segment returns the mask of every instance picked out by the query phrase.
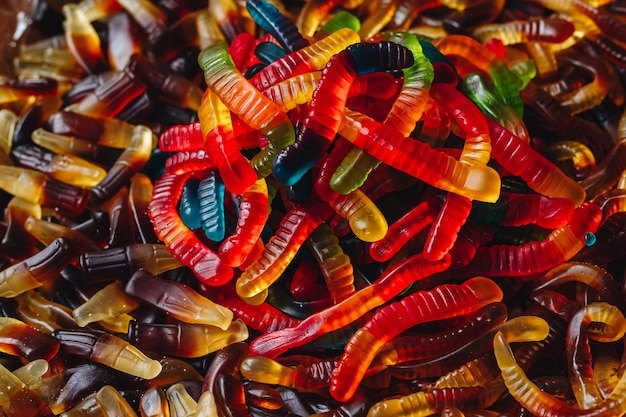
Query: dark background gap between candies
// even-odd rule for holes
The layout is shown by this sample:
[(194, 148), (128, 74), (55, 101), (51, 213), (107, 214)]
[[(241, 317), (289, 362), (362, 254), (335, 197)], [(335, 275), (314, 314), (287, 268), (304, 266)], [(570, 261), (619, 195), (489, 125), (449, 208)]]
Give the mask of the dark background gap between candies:
[(430, 416), (617, 416), (626, 414), (624, 371), (626, 220), (624, 83), (626, 63), (626, 3), (606, 0), (521, 1), (451, 0), (317, 1), (301, 2), (174, 0), (43, 0), (28, 2), (10, 0), (0, 12), (0, 172), (0, 393), (0, 410), (7, 416)]

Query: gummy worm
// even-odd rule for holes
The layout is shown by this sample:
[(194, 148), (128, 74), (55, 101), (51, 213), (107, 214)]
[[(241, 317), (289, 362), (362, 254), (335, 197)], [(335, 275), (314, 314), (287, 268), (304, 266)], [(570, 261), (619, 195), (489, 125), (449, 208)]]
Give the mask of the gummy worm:
[(198, 207), (197, 215), (200, 221), (201, 227), (206, 237), (215, 242), (223, 241), (226, 232), (225, 227), (224, 197), (225, 187), (219, 176), (215, 170), (204, 170), (204, 174), (200, 179), (197, 189)]
[(236, 194), (242, 194), (254, 184), (257, 178), (257, 174), (248, 161), (241, 153), (236, 140), (229, 110), (223, 102), (208, 88), (202, 99), (198, 112), (200, 128), (204, 137), (204, 147), (209, 158), (217, 168), (227, 189)]
[[(489, 405), (491, 399), (500, 395), (500, 383), (497, 378), (481, 386), (472, 386), (437, 388), (429, 389), (400, 397), (387, 399), (377, 403), (371, 408), (368, 414), (369, 417), (386, 417), (408, 415), (415, 417), (426, 417), (446, 406), (453, 404), (458, 407), (472, 409), (478, 409)], [(527, 331), (522, 330), (519, 334), (513, 337), (517, 341), (533, 341), (546, 335), (548, 326), (542, 318), (535, 321), (536, 317), (529, 317), (534, 322)], [(497, 332), (501, 337), (505, 340), (503, 333)]]
[(302, 36), (293, 22), (279, 11), (275, 6), (263, 0), (246, 0), (246, 8), (255, 22), (273, 36), (277, 41), (286, 51), (291, 52), (301, 49), (309, 44), (307, 40)]
[(237, 294), (246, 300), (256, 296), (261, 296), (262, 292), (267, 292), (268, 287), (277, 280), (296, 254), (303, 242), (315, 228), (330, 216), (330, 209), (325, 202), (314, 202), (304, 205), (294, 206), (284, 217), (279, 228), (273, 237), (268, 241), (261, 257), (247, 268), (236, 281)]
[(542, 19), (522, 20), (516, 20), (508, 22), (482, 25), (473, 31), (472, 35), (483, 42), (493, 38), (499, 39), (506, 45), (510, 45), (535, 41), (558, 43), (566, 41), (574, 32), (575, 28), (573, 24), (566, 20), (558, 18), (540, 18)]
[(564, 61), (589, 72), (593, 75), (593, 79), (589, 82), (569, 92), (560, 95), (558, 99), (563, 107), (573, 115), (586, 111), (598, 105), (602, 102), (609, 92), (609, 87), (606, 73), (602, 70), (603, 65), (596, 61), (593, 57), (586, 55), (581, 56), (577, 54), (573, 54), (569, 49), (560, 53), (557, 57), (559, 63)]
[(339, 30), (316, 42), (299, 50), (290, 53), (268, 65), (253, 76), (250, 80), (253, 86), (262, 91), (278, 82), (283, 81), (297, 75), (316, 70), (322, 70), (332, 56), (340, 52), (350, 45), (359, 42), (360, 38), (354, 31), (348, 28), (344, 28)]
[(570, 222), (566, 225), (552, 231), (545, 240), (531, 242), (521, 245), (496, 245), (479, 248), (470, 265), (472, 269), (476, 268), (489, 276), (521, 276), (546, 271), (568, 260), (585, 246), (585, 235), (589, 232), (595, 232), (599, 226), (602, 216), (599, 207), (592, 203), (586, 202), (576, 208)]
[(198, 58), (198, 62), (204, 73), (204, 77), (208, 88), (235, 114), (241, 118), (245, 123), (264, 134), (268, 141), (268, 145), (253, 157), (251, 162), (260, 177), (265, 177), (271, 173), (270, 167), (271, 161), (277, 152), (293, 142), (295, 138), (294, 129), (287, 115), (279, 109), (277, 105), (258, 91), (235, 67), (229, 55), (225, 43), (219, 42), (202, 50)]
[(236, 267), (241, 265), (251, 252), (265, 225), (268, 215), (268, 211), (269, 201), (266, 180), (262, 178), (256, 181), (254, 185), (241, 195), (241, 201), (239, 205), (239, 212), (237, 225), (234, 233), (224, 240), (218, 249), (218, 254), (222, 260), (231, 266)]
[(173, 175), (166, 172), (155, 182), (152, 199), (148, 207), (148, 214), (151, 220), (157, 236), (168, 248), (174, 257), (184, 264), (190, 267), (201, 281), (208, 285), (221, 285), (233, 278), (233, 270), (220, 260), (218, 256), (201, 242), (199, 238), (188, 228), (184, 225), (178, 213), (177, 206), (184, 183), (192, 174)]
[(481, 69), (489, 74), (492, 80), (494, 87), (504, 102), (508, 104), (517, 114), (521, 116), (523, 112), (523, 104), (519, 94), (518, 83), (515, 75), (508, 67), (505, 61), (497, 57), (495, 53), (491, 51), (477, 40), (465, 35), (449, 35), (432, 42), (444, 55), (458, 55), (468, 60)]
[(535, 191), (546, 196), (566, 198), (572, 200), (577, 207), (585, 200), (585, 192), (581, 186), (568, 177), (548, 160), (536, 151), (528, 144), (493, 120), (488, 119), (492, 148), (491, 157), (499, 163), (509, 172), (522, 178)]
[(400, 363), (433, 358), (452, 352), (465, 345), (471, 343), (485, 333), (490, 331), (506, 321), (508, 312), (504, 302), (493, 302), (467, 315), (467, 321), (453, 327), (445, 329), (435, 333), (413, 333), (397, 336), (378, 351), (367, 372), (376, 372)]
[(330, 227), (327, 223), (322, 223), (309, 237), (307, 243), (314, 257), (322, 272), (333, 303), (337, 303), (346, 298), (355, 291), (353, 266), (350, 259), (344, 252), (337, 237), (332, 231)]
[[(379, 36), (384, 40), (396, 43), (406, 47), (411, 51), (414, 61), (410, 67), (403, 69), (404, 77), (402, 87), (386, 117), (384, 122), (395, 128), (405, 136), (409, 136), (416, 126), (416, 122), (420, 120), (427, 105), (429, 97), (428, 91), (434, 77), (433, 66), (425, 56), (421, 45), (416, 36), (411, 34), (399, 32), (384, 32)], [(361, 149), (356, 148), (350, 151), (331, 178), (330, 187), (338, 193), (346, 194), (362, 185), (370, 171), (378, 166), (379, 162), (374, 158)]]
[(259, 356), (275, 357), (291, 348), (303, 345), (326, 333), (339, 329), (357, 320), (371, 310), (390, 300), (414, 282), (446, 269), (449, 265), (449, 257), (445, 257), (441, 260), (436, 262), (426, 261), (421, 254), (416, 254), (387, 268), (376, 282), (354, 293), (339, 303), (308, 317), (295, 327), (260, 336), (251, 343), (251, 352)]
[(339, 401), (345, 401), (351, 398), (370, 364), (382, 346), (394, 337), (409, 328), (424, 322), (463, 315), (474, 311), (490, 303), (501, 301), (503, 294), (499, 287), (492, 281), (478, 276), (460, 285), (452, 284), (445, 284), (428, 291), (419, 291), (411, 294), (400, 300), (384, 306), (375, 313), (354, 335), (346, 345), (342, 356), (333, 372), (331, 381), (330, 394)]
[[(588, 339), (590, 338), (605, 343), (617, 341), (623, 337), (626, 330), (626, 320), (621, 312), (615, 306), (602, 302), (594, 302), (579, 309), (574, 315), (569, 323), (566, 341), (566, 352), (568, 359), (569, 377), (574, 395), (581, 409), (588, 409), (600, 403), (603, 397), (599, 390), (593, 377), (591, 350)], [(599, 324), (603, 325), (600, 330), (595, 330)]]
[[(486, 353), (439, 377), (433, 386), (439, 388), (485, 385), (498, 376), (499, 370), (490, 349), (495, 332), (501, 332), (508, 342), (532, 342), (543, 341), (549, 334), (550, 330), (549, 325), (542, 317), (527, 314), (512, 318), (500, 324), (493, 329), (480, 336), (480, 343), (487, 346)], [(456, 362), (454, 358), (473, 357), (474, 350), (469, 347), (479, 340), (475, 339), (462, 348), (438, 358), (431, 363), (440, 367), (447, 362)], [(426, 369), (429, 363), (424, 363), (422, 369)]]
[(494, 169), (481, 165), (470, 166), (462, 163), (422, 142), (413, 140), (404, 140), (404, 136), (389, 126), (377, 122), (363, 115), (357, 114), (346, 110), (339, 132), (348, 140), (384, 163), (415, 177), (435, 187), (462, 195), (475, 200), (491, 202), (496, 202), (500, 192), (500, 177)]
[(611, 394), (598, 404), (588, 409), (582, 410), (577, 407), (572, 406), (540, 390), (527, 376), (517, 363), (508, 344), (500, 333), (494, 337), (494, 351), (498, 365), (502, 373), (502, 377), (511, 395), (525, 408), (534, 414), (546, 417), (557, 417), (565, 415), (579, 417), (585, 416), (594, 417), (620, 415), (626, 413), (626, 375), (622, 375), (619, 382)]
[(331, 57), (322, 72), (322, 76), (310, 102), (307, 115), (302, 124), (294, 143), (279, 152), (272, 163), (273, 173), (282, 184), (293, 185), (322, 157), (335, 138), (342, 118), (350, 87), (357, 75), (371, 72), (403, 68), (413, 64), (413, 57), (409, 50), (397, 44), (385, 41), (376, 43), (361, 43), (348, 46), (346, 49)]

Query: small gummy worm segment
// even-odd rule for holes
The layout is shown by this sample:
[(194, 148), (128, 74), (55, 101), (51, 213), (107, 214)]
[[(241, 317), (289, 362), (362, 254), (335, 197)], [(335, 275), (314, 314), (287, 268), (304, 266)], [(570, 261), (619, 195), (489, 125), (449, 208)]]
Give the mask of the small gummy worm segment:
[(529, 134), (523, 119), (518, 115), (500, 98), (486, 75), (477, 71), (468, 74), (464, 77), (461, 84), (463, 91), (480, 109), (484, 115), (492, 118), (525, 141), (530, 142)]
[[(453, 355), (463, 357), (464, 352), (470, 352), (476, 341), (485, 346), (488, 353), (495, 334), (500, 331), (504, 336), (507, 342), (532, 342), (545, 343), (550, 334), (550, 324), (542, 317), (531, 315), (522, 315), (510, 319), (496, 326), (489, 331), (480, 335), (477, 339), (472, 340), (463, 347), (450, 355), (440, 357), (450, 359)], [(491, 355), (484, 355), (463, 364), (444, 374), (433, 384), (433, 388), (445, 388), (471, 386), (489, 384), (493, 386), (495, 381), (497, 385), (501, 385), (498, 379), (499, 370)], [(499, 393), (504, 391), (504, 385), (498, 388)], [(439, 359), (433, 364), (437, 366)], [(528, 361), (528, 355), (524, 358)]]
[(262, 91), (275, 84), (297, 75), (299, 75), (309, 72), (323, 69), (331, 57), (340, 52), (350, 45), (360, 41), (359, 35), (349, 28), (343, 28), (327, 36), (308, 46), (293, 52), (289, 53), (267, 65), (250, 79), (253, 86)]
[(590, 263), (575, 261), (570, 261), (553, 268), (546, 272), (540, 281), (533, 288), (533, 293), (541, 290), (554, 288), (567, 282), (578, 282), (590, 287), (597, 291), (603, 301), (607, 302), (617, 307), (622, 313), (626, 314), (626, 300), (620, 295), (620, 291), (617, 283), (612, 276), (606, 269)]
[(265, 333), (269, 333), (290, 327), (296, 326), (301, 321), (288, 315), (265, 301), (256, 305), (252, 305), (246, 302), (234, 293), (226, 297), (222, 296), (218, 300), (221, 305), (226, 307), (232, 311), (235, 317), (242, 319), (248, 327)]
[(298, 105), (310, 102), (314, 90), (319, 82), (321, 75), (321, 71), (314, 71), (296, 75), (283, 81), (280, 81), (262, 91), (265, 95), (278, 105), (283, 111), (287, 112), (293, 109)]
[(491, 280), (477, 276), (460, 285), (446, 284), (436, 287), (432, 290), (415, 292), (397, 301), (382, 307), (357, 331), (346, 345), (342, 356), (333, 372), (330, 390), (331, 396), (340, 401), (346, 401), (352, 397), (372, 361), (380, 349), (395, 336), (418, 324), (434, 320), (443, 319), (468, 314), (490, 303), (501, 301), (503, 294), (500, 288)]
[(333, 9), (342, 3), (342, 0), (325, 0), (323, 1), (318, 1), (308, 2), (303, 6), (298, 15), (296, 20), (296, 24), (302, 34), (309, 37), (314, 36), (320, 24), (326, 15)]
[(165, 171), (173, 175), (178, 175), (215, 168), (205, 149), (198, 149), (200, 150), (181, 151), (176, 153), (168, 158), (165, 163)]
[[(612, 38), (619, 39), (623, 39), (626, 34), (626, 24), (621, 20), (605, 10), (599, 7), (595, 7), (590, 3), (580, 0), (567, 0), (563, 1), (541, 0), (534, 0), (531, 2), (539, 4), (548, 9), (560, 12), (571, 13), (578, 13), (583, 14), (593, 21), (602, 31), (606, 35)], [(602, 2), (599, 4), (606, 4), (606, 2)]]
[(214, 169), (204, 170), (202, 178), (198, 181), (196, 189), (197, 207), (197, 211), (196, 216), (205, 235), (208, 239), (217, 242), (223, 240), (226, 233), (224, 199), (225, 187), (219, 176)]
[(324, 277), (331, 300), (336, 303), (344, 299), (351, 294), (355, 292), (354, 279), (354, 269), (350, 257), (343, 250), (338, 238), (327, 223), (322, 223), (309, 237), (307, 243)]
[(507, 193), (501, 193), (507, 205), (502, 224), (506, 226), (519, 226), (529, 224), (536, 224), (541, 227), (551, 229), (560, 227), (566, 224), (571, 218), (575, 209), (574, 202), (568, 199), (555, 197), (548, 197), (536, 194)]
[(384, 237), (388, 229), (388, 225), (385, 216), (366, 194), (359, 189), (357, 189), (346, 195), (340, 195), (335, 199), (330, 202), (330, 204), (338, 215), (348, 220), (351, 230), (361, 240), (367, 242), (374, 242), (379, 240)]
[(186, 125), (176, 125), (169, 128), (162, 133), (159, 137), (159, 149), (164, 152), (173, 152), (193, 150), (202, 150), (204, 141), (199, 121)]
[(217, 286), (222, 285), (230, 280), (233, 276), (233, 269), (219, 259), (217, 254), (208, 248), (182, 221), (178, 212), (178, 203), (185, 181), (190, 178), (192, 174), (174, 175), (165, 173), (155, 182), (152, 199), (148, 207), (148, 214), (154, 227), (156, 235), (168, 248), (174, 257), (192, 269), (199, 280), (208, 285)]
[(498, 57), (495, 53), (475, 39), (469, 36), (463, 35), (449, 35), (433, 42), (439, 51), (446, 55), (458, 55), (468, 60), (476, 66), (486, 72), (491, 78), (494, 87), (503, 102), (510, 106), (520, 117), (523, 112), (523, 103), (519, 93), (519, 83), (517, 77), (509, 68), (505, 60)]
[(400, 218), (390, 225), (386, 234), (382, 239), (371, 243), (369, 250), (370, 255), (376, 262), (384, 262), (389, 260), (411, 239), (428, 225), (434, 221), (442, 206), (442, 202), (440, 196), (435, 196), (421, 202), (409, 210)]
[(246, 0), (246, 8), (255, 22), (273, 36), (276, 40), (286, 51), (291, 52), (302, 48), (308, 45), (308, 41), (303, 37), (294, 23), (287, 17), (283, 14), (273, 5), (263, 0)]
[(566, 198), (572, 200), (577, 207), (585, 200), (585, 190), (572, 179), (566, 175), (551, 162), (539, 153), (528, 144), (496, 122), (487, 117), (491, 137), (492, 149), (491, 156), (511, 174), (519, 176), (535, 191), (546, 196)]
[(253, 185), (257, 178), (257, 174), (251, 164), (240, 152), (233, 128), (229, 108), (208, 88), (204, 95), (198, 112), (199, 122), (204, 140), (204, 148), (209, 159), (216, 166), (227, 189), (236, 194), (242, 194)]
[(487, 123), (487, 118), (471, 100), (455, 87), (446, 83), (436, 83), (431, 88), (430, 93), (433, 98), (438, 101), (447, 112), (451, 119), (455, 121), (465, 139), (464, 147), (459, 158), (462, 162), (470, 164), (488, 164), (491, 153), (490, 133)]
[[(243, 376), (254, 381), (275, 385), (280, 385), (307, 391), (326, 388), (328, 387), (332, 371), (336, 363), (336, 358), (325, 359), (321, 359), (310, 357), (296, 357), (296, 359), (304, 359), (301, 364), (297, 364), (293, 366), (287, 366), (280, 362), (265, 357), (257, 356), (252, 356), (245, 359), (242, 363), (240, 369)], [(281, 361), (291, 361), (287, 358)]]
[(248, 32), (241, 32), (235, 36), (228, 46), (229, 53), (236, 68), (242, 72), (251, 67), (260, 63), (260, 61), (255, 54), (255, 49), (262, 40), (257, 38), (252, 34)]
[(461, 228), (468, 219), (472, 206), (472, 202), (469, 198), (453, 193), (449, 193), (446, 197), (443, 205), (439, 213), (433, 222), (429, 231), (424, 247), (424, 253), (427, 258), (434, 260), (440, 259), (454, 246)]
[(220, 246), (218, 253), (221, 259), (228, 264), (234, 267), (238, 267), (243, 263), (253, 250), (255, 244), (259, 238), (268, 217), (268, 210), (269, 204), (267, 183), (265, 179), (261, 178), (249, 189), (241, 195), (241, 201), (239, 207), (239, 212), (237, 225), (234, 233), (225, 239)]

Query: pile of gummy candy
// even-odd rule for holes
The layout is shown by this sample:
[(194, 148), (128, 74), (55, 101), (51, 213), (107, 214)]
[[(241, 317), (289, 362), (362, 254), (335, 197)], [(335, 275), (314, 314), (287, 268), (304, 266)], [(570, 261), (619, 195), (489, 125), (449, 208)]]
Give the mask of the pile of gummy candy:
[(0, 406), (2, 416), (272, 417), (277, 416), (475, 416), (626, 416), (626, 114), (624, 108), (626, 73), (626, 2), (618, 0), (310, 0), (306, 2), (270, 0), (42, 0), (27, 2), (11, 0), (3, 11), (0, 89)]

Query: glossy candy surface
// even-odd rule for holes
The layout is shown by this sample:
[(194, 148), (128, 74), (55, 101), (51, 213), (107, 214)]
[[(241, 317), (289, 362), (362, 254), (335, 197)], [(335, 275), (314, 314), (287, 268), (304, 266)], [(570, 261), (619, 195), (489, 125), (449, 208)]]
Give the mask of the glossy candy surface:
[(271, 417), (338, 416), (619, 416), (625, 414), (624, 385), (626, 202), (625, 11), (622, 2), (603, 0), (438, 0), (313, 0), (303, 3), (290, 1), (124, 0), (38, 1), (36, 7), (17, 0), (0, 11), (6, 43), (0, 49), (0, 410), (2, 416), (227, 416)]

